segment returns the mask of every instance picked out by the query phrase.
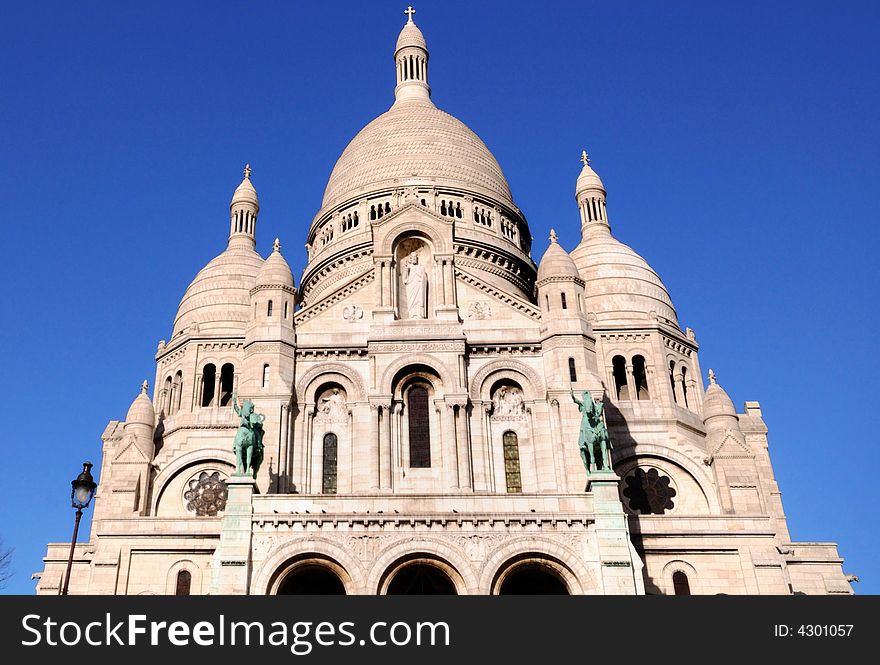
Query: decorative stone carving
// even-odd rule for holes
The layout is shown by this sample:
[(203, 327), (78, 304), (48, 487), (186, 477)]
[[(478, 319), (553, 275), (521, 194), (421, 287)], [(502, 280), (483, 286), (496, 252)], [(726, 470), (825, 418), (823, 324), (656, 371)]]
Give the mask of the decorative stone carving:
[(402, 266), (402, 275), (405, 287), (407, 319), (426, 319), (427, 301), (427, 276), (424, 265), (421, 261), (418, 250), (413, 250), (404, 260)]
[(495, 393), (493, 397), (493, 416), (496, 418), (504, 418), (517, 417), (525, 415), (525, 405), (522, 392), (519, 388), (510, 386), (501, 386)]
[(325, 420), (332, 422), (345, 422), (348, 418), (348, 411), (345, 397), (338, 388), (333, 388), (321, 397), (318, 404), (318, 414)]
[(363, 318), (363, 310), (360, 306), (356, 305), (348, 305), (343, 310), (343, 319), (349, 322), (354, 322)]
[(472, 319), (482, 320), (490, 318), (492, 313), (491, 311), (491, 307), (487, 301), (474, 301), (470, 303), (468, 310), (468, 317)]
[(188, 488), (184, 494), (186, 502), (186, 510), (198, 516), (214, 516), (225, 509), (228, 495), (228, 490), (225, 481), (217, 471), (212, 472), (202, 471), (198, 477), (189, 480)]

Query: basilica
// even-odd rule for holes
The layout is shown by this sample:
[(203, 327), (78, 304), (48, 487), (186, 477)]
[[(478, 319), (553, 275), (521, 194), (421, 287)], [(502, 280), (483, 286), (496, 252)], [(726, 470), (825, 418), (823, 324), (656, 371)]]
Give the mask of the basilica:
[[(749, 400), (739, 412), (712, 370), (702, 371), (695, 332), (681, 326), (670, 294), (647, 260), (615, 238), (605, 186), (584, 152), (569, 224), (581, 226), (581, 242), (569, 253), (551, 236), (534, 240), (497, 161), (474, 131), (431, 101), (428, 45), (410, 10), (394, 49), (394, 103), (356, 135), (338, 158), (305, 239), (307, 266), (295, 281), (278, 239), (267, 259), (255, 252), (260, 204), (249, 166), (231, 198), (226, 248), (198, 272), (181, 299), (169, 338), (158, 343), (155, 379), (137, 393), (123, 421), (111, 420), (105, 430), (91, 533), (75, 545), (69, 592), (85, 594), (852, 594), (835, 543), (791, 541), (772, 466), (760, 404)], [(65, 582), (70, 543), (50, 543), (36, 587), (39, 594), (58, 594)], [(242, 429), (251, 433), (252, 464), (241, 461)], [(209, 242), (222, 248), (223, 223)]]

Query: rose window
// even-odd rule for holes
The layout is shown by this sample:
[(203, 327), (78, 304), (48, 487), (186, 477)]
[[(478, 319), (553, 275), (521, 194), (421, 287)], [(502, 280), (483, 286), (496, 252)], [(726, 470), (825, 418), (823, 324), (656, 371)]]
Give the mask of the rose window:
[(228, 493), (226, 482), (217, 471), (211, 473), (204, 471), (197, 477), (189, 481), (187, 490), (184, 495), (187, 510), (194, 513), (198, 516), (216, 516), (218, 512), (225, 509)]
[(676, 494), (676, 490), (672, 486), (669, 476), (661, 475), (653, 468), (646, 470), (638, 468), (625, 477), (625, 486), (621, 494), (628, 499), (629, 508), (642, 514), (662, 514), (666, 511), (675, 508), (672, 499)]

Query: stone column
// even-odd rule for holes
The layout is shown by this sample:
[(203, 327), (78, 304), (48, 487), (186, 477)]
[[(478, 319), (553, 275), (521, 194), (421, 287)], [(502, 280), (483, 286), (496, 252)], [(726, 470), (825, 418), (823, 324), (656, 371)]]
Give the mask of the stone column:
[(494, 440), (491, 422), (491, 412), (492, 406), (491, 402), (484, 405), (483, 417), (485, 432), (485, 445), (486, 449), (487, 471), (486, 477), (489, 491), (495, 493), (497, 486), (496, 477)]
[(460, 489), (472, 490), (473, 486), (471, 456), (470, 445), (467, 429), (467, 403), (456, 404), (455, 411), (456, 433), (456, 444), (458, 464), (458, 485)]
[(440, 421), (440, 436), (438, 437), (441, 455), (441, 460), (446, 486), (451, 489), (457, 489), (459, 485), (458, 478), (458, 452), (455, 433), (454, 404), (443, 400), (435, 400), (435, 408)]
[(629, 399), (633, 401), (638, 401), (637, 387), (634, 376), (634, 369), (632, 364), (627, 363), (625, 366), (625, 373), (629, 390)]
[(286, 473), (288, 453), (288, 426), (289, 408), (287, 404), (281, 403), (281, 409), (279, 431), (279, 441), (277, 469), (277, 478), (275, 491), (279, 493), (286, 491)]
[(214, 393), (211, 405), (216, 407), (220, 407), (220, 396), (221, 382), (221, 374), (220, 367), (218, 367), (215, 373), (215, 382)]
[[(381, 480), (380, 475), (383, 468), (381, 460), (382, 439), (380, 429), (381, 409), (381, 405), (376, 403), (371, 403), (368, 405), (369, 411), (369, 440), (370, 444), (369, 449), (369, 487), (371, 491), (379, 490), (381, 486)], [(354, 444), (354, 437), (352, 437), (352, 447)]]
[(673, 375), (674, 379), (674, 391), (676, 403), (683, 408), (686, 408), (686, 404), (684, 394), (682, 389), (683, 379), (680, 369), (677, 367)]
[(253, 510), (252, 499), (256, 482), (250, 474), (233, 474), (227, 482), (228, 497), (221, 528), (220, 542), (212, 560), (212, 595), (247, 595), (249, 591), (251, 560), (252, 520)]
[(690, 400), (686, 393), (685, 377), (679, 372), (676, 378), (676, 386), (680, 400), (680, 404), (683, 408), (690, 409)]
[(306, 406), (305, 415), (306, 420), (304, 430), (304, 436), (302, 448), (303, 464), (303, 472), (301, 480), (304, 493), (310, 493), (312, 490), (311, 466), (312, 468), (313, 429), (314, 417), (316, 413), (316, 409), (314, 405)]
[(391, 404), (381, 404), (376, 407), (379, 427), (379, 438), (378, 442), (379, 460), (380, 489), (385, 490), (390, 490), (392, 486), (392, 482), (393, 446), (391, 436)]

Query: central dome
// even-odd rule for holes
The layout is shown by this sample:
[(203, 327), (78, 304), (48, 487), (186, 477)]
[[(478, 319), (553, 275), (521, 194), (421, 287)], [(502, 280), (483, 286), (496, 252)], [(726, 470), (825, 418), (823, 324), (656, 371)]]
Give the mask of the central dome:
[(460, 120), (437, 108), (428, 100), (399, 100), (391, 108), (364, 127), (347, 146), (332, 171), (324, 194), (322, 209), (386, 186), (399, 186), (406, 183), (457, 185), (465, 189), (484, 194), (513, 206), (509, 186), (497, 161), (480, 138)]

